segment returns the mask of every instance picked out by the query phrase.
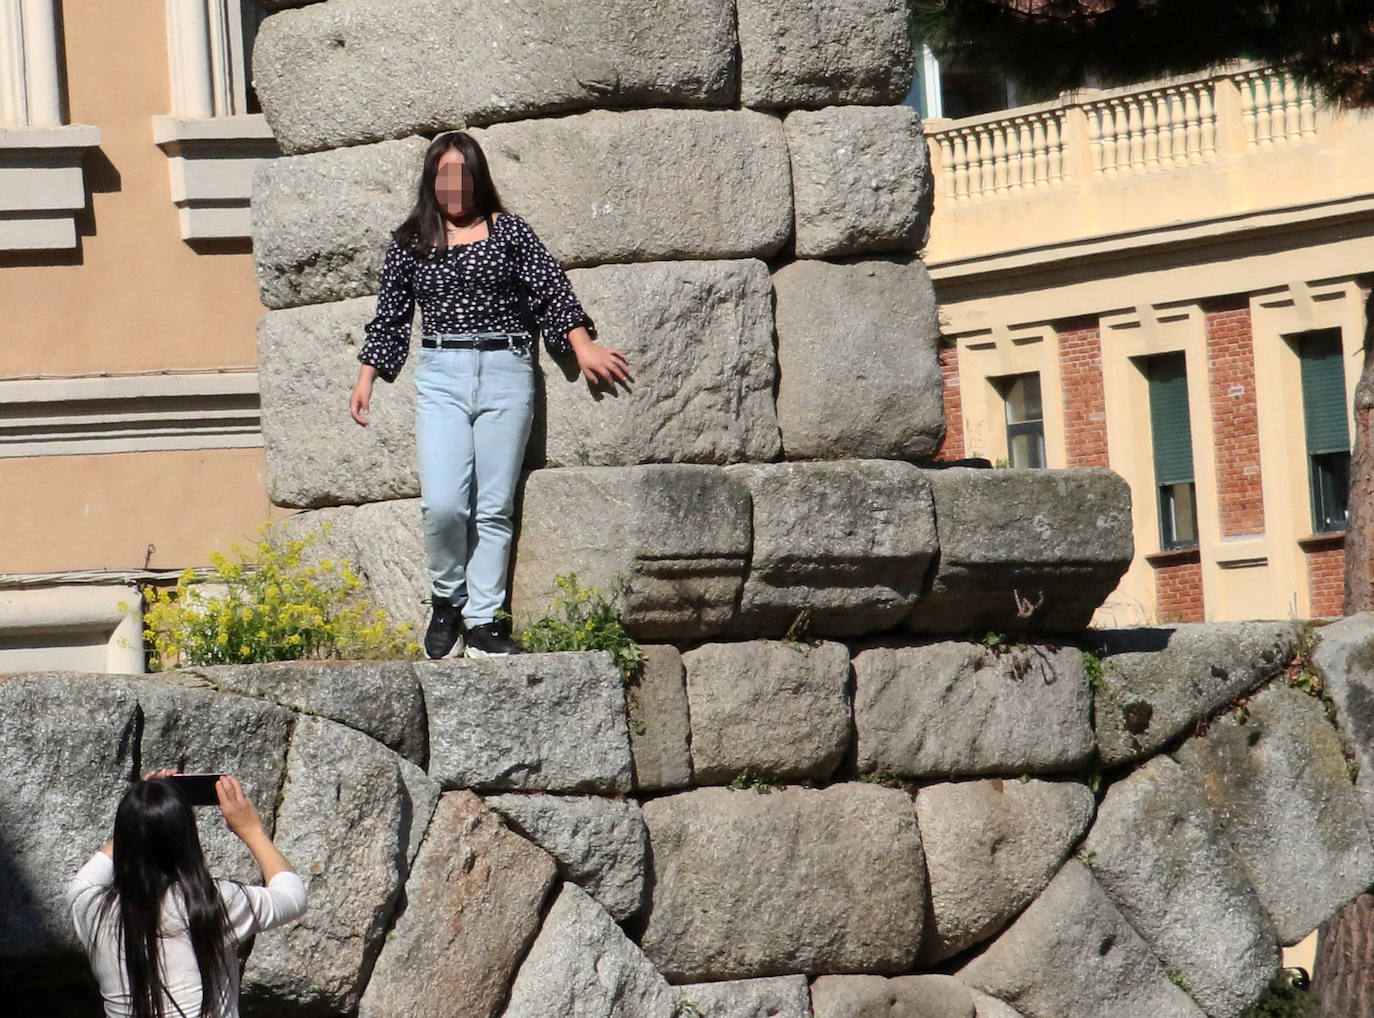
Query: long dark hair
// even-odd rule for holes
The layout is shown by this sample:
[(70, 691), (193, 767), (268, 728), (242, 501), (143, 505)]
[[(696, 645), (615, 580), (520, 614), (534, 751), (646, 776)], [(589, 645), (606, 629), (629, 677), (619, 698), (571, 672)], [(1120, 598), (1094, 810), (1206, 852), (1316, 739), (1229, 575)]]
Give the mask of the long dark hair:
[(504, 211), (504, 205), (492, 180), (486, 158), (477, 141), (464, 131), (449, 131), (436, 136), (426, 151), (415, 204), (405, 220), (392, 234), (397, 241), (408, 246), (418, 255), (427, 255), (435, 248), (444, 246), (446, 242), (442, 211), (435, 190), (439, 159), (450, 149), (458, 151), (472, 179), (474, 212), (483, 217)]
[(233, 935), (220, 894), (206, 866), (191, 807), (171, 782), (155, 778), (135, 783), (122, 799), (116, 813), (113, 843), (114, 881), (106, 890), (97, 915), (97, 930), (117, 908), (132, 1018), (167, 1018), (162, 1006), (164, 975), (160, 970), (158, 953), (163, 899), (175, 884), (184, 900), (188, 931), (202, 980), (201, 1018), (215, 1013), (234, 988), (237, 962), (232, 949)]

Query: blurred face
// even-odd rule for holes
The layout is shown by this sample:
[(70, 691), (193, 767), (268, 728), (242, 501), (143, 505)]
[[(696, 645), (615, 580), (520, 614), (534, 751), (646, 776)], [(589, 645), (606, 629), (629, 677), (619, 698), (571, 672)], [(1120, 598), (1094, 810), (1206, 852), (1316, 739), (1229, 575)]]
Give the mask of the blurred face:
[(465, 165), (463, 157), (457, 150), (450, 148), (443, 153), (439, 160), (435, 183), (436, 198), (445, 215), (451, 219), (459, 219), (471, 213), (473, 199), (473, 185), (472, 176)]

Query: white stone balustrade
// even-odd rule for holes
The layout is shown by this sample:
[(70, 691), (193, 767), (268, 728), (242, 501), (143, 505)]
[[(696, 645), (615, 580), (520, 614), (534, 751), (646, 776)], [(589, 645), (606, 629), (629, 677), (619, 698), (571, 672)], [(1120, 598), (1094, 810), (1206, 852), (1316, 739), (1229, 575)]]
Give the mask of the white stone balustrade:
[(926, 261), (936, 281), (1064, 258), (1151, 246), (1186, 235), (1191, 240), (1297, 220), (1297, 205), (1329, 207), (1329, 215), (1364, 214), (1369, 159), (1374, 157), (1374, 114), (1338, 111), (1286, 72), (1250, 64), (1231, 64), (1212, 71), (1107, 90), (1084, 89), (1063, 93), (1057, 100), (958, 120), (926, 120), (936, 187), (936, 204)]

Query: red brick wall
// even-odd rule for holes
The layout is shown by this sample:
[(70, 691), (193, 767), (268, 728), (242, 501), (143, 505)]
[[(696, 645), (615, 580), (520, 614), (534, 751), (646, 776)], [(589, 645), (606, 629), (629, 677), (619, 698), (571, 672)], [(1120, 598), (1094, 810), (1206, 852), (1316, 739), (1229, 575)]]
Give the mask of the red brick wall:
[(1205, 618), (1200, 557), (1199, 553), (1195, 551), (1184, 556), (1172, 557), (1168, 561), (1155, 564), (1156, 581), (1157, 617), (1161, 622), (1202, 622)]
[(1248, 298), (1242, 296), (1215, 301), (1204, 307), (1209, 371), (1209, 391), (1216, 455), (1217, 489), (1222, 537), (1262, 534), (1265, 529), (1255, 384), (1253, 340)]
[(1344, 572), (1345, 558), (1343, 542), (1331, 546), (1308, 550), (1307, 559), (1309, 590), (1312, 616), (1341, 616), (1344, 605)]
[(1100, 329), (1096, 321), (1080, 319), (1056, 323), (1058, 338), (1064, 409), (1067, 462), (1068, 467), (1108, 466), (1108, 453), (1102, 367)]
[(943, 400), (946, 423), (946, 434), (944, 442), (935, 457), (937, 461), (957, 460), (965, 457), (964, 434), (960, 385), (958, 372), (957, 349), (953, 347), (943, 347), (938, 351), (943, 383)]

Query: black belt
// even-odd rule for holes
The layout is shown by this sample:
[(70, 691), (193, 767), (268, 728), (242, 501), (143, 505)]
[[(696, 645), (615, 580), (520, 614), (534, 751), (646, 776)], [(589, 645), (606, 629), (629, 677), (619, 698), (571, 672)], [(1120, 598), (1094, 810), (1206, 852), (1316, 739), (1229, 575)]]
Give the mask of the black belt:
[(531, 344), (528, 336), (511, 335), (506, 337), (469, 338), (421, 337), (421, 347), (433, 349), (474, 349), (482, 351), (523, 348)]

